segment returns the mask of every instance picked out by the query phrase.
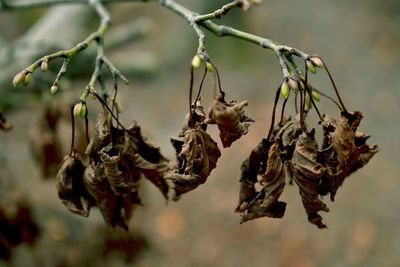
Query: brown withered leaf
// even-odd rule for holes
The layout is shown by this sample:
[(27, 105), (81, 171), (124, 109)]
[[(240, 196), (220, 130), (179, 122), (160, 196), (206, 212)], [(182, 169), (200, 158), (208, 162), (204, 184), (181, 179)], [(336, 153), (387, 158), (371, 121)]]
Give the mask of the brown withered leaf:
[(325, 204), (319, 199), (318, 194), (321, 180), (326, 170), (324, 166), (317, 162), (317, 154), (318, 146), (315, 137), (315, 131), (313, 130), (309, 133), (305, 132), (299, 136), (295, 149), (293, 153), (292, 164), (293, 173), (295, 182), (299, 187), (300, 196), (301, 196), (304, 207), (308, 216), (308, 220), (319, 228), (326, 228), (326, 225), (322, 221), (322, 217), (317, 213), (320, 211), (324, 211), (328, 212), (329, 210)]
[(260, 199), (253, 203), (253, 204), (248, 210), (247, 209), (243, 215), (242, 214), (241, 223), (242, 223), (255, 219), (263, 217), (278, 218), (282, 218), (284, 215), (286, 208), (286, 204), (287, 203), (278, 201), (274, 202), (269, 206), (268, 207), (264, 207), (262, 206), (263, 200)]
[(128, 185), (124, 177), (123, 172), (120, 171), (118, 166), (121, 160), (118, 149), (113, 147), (111, 143), (99, 151), (99, 154), (104, 167), (104, 171), (110, 185), (114, 193), (118, 195), (127, 192), (128, 188)]
[(56, 179), (56, 187), (58, 195), (62, 202), (67, 208), (71, 212), (85, 217), (89, 216), (90, 207), (94, 204), (93, 201), (94, 201), (87, 191), (84, 185), (83, 179), (83, 175), (85, 168), (85, 166), (81, 158), (77, 153), (72, 156), (66, 155), (57, 174)]
[(197, 103), (192, 104), (192, 111), (191, 126), (189, 126), (189, 121), (190, 113), (186, 114), (185, 118), (182, 124), (182, 126), (179, 132), (177, 137), (175, 136), (171, 137), (170, 139), (171, 143), (175, 150), (176, 154), (176, 161), (178, 162), (180, 161), (179, 156), (183, 146), (186, 132), (192, 128), (200, 128), (205, 131), (207, 130), (207, 125), (208, 124), (204, 123), (206, 119), (206, 114), (204, 110), (204, 108), (201, 104), (201, 99), (196, 102)]
[(114, 228), (114, 227), (119, 226), (123, 228), (123, 229), (127, 229), (127, 224), (125, 219), (123, 215), (124, 202), (122, 197), (114, 194), (109, 183), (105, 174), (104, 168), (101, 164), (97, 164), (92, 162), (85, 170), (84, 175), (84, 183), (87, 189), (91, 195), (95, 200), (96, 204), (100, 210), (103, 217), (107, 224)]
[(0, 130), (6, 131), (10, 131), (12, 128), (12, 127), (9, 123), (8, 124), (6, 119), (1, 112), (0, 113)]
[(362, 117), (362, 113), (357, 111), (352, 113), (348, 113), (342, 112), (338, 123), (330, 117), (326, 117), (323, 122), (324, 134), (324, 141), (321, 153), (322, 160), (327, 168), (326, 176), (323, 179), (321, 185), (320, 194), (323, 195), (329, 192), (332, 202), (338, 189), (349, 175), (365, 165), (378, 151), (378, 146), (367, 146), (366, 142), (369, 137), (367, 133), (358, 132), (357, 129), (360, 124)]
[(288, 117), (284, 119), (281, 127), (276, 127), (275, 134), (277, 140), (278, 140), (281, 158), (287, 161), (290, 161), (298, 138), (302, 131), (300, 122), (298, 114), (295, 118)]
[[(265, 173), (268, 159), (268, 152), (271, 146), (271, 142), (264, 138), (251, 152), (248, 158), (244, 160), (241, 166), (240, 188), (239, 199), (239, 203), (234, 212), (244, 212), (251, 201), (253, 201), (257, 194), (255, 190), (254, 186), (257, 181), (257, 176)], [(287, 131), (289, 132), (295, 129), (295, 125), (290, 117), (283, 118), (283, 119), (281, 124), (277, 124), (274, 128), (271, 135), (270, 140), (275, 140), (281, 142), (283, 134), (285, 129), (291, 129)], [(286, 132), (285, 136), (290, 136)], [(282, 157), (282, 152), (280, 148), (281, 157)], [(285, 161), (285, 170), (287, 165)], [(285, 141), (289, 138), (285, 137)]]
[[(179, 162), (174, 172), (168, 175), (168, 179), (172, 181), (172, 186), (175, 192), (174, 200), (177, 200), (181, 194), (191, 191), (199, 185), (204, 183), (211, 172), (216, 166), (217, 161), (221, 154), (216, 142), (204, 131), (199, 127), (196, 129), (190, 129), (186, 131), (183, 145), (179, 155)], [(182, 166), (182, 168), (178, 168), (178, 166)]]
[(224, 148), (230, 147), (232, 143), (238, 139), (243, 135), (247, 134), (249, 126), (250, 126), (249, 122), (254, 122), (254, 120), (247, 116), (244, 112), (244, 108), (248, 105), (248, 101), (243, 101), (239, 103), (234, 100), (227, 103), (222, 95), (218, 95), (213, 101), (211, 109), (209, 115), (209, 117), (206, 121), (206, 123), (211, 124), (217, 124), (220, 131), (220, 137)]
[(265, 173), (262, 177), (261, 183), (262, 187), (261, 191), (257, 195), (252, 202), (250, 202), (243, 215), (241, 223), (257, 218), (266, 216), (274, 218), (282, 218), (285, 212), (286, 207), (286, 203), (278, 201), (279, 198), (283, 191), (285, 184), (285, 176), (284, 165), (279, 154), (278, 144), (275, 141), (270, 148), (268, 155), (267, 168)]
[(169, 166), (168, 161), (163, 160), (158, 163), (153, 163), (146, 160), (138, 153), (129, 155), (129, 161), (132, 167), (137, 169), (151, 182), (158, 188), (166, 199), (168, 198), (169, 187), (165, 179), (166, 175), (171, 170)]
[(166, 173), (170, 171), (169, 160), (161, 154), (159, 146), (154, 142), (142, 134), (139, 126), (135, 123), (128, 128), (125, 134), (126, 146), (123, 153), (129, 154), (132, 161), (132, 167), (137, 168), (144, 174), (144, 176), (158, 188), (166, 199), (168, 199), (168, 195), (169, 187), (165, 179)]
[(263, 178), (261, 182), (263, 186), (263, 191), (265, 192), (265, 196), (264, 201), (262, 205), (263, 207), (267, 207), (278, 200), (282, 193), (285, 185), (285, 174), (284, 165), (280, 157), (278, 146), (277, 142), (274, 142), (271, 147), (268, 153), (267, 169), (265, 173), (262, 178)]
[(352, 114), (343, 112), (340, 117), (335, 129), (330, 136), (330, 141), (333, 147), (337, 154), (338, 164), (339, 162), (339, 168), (343, 168), (347, 163), (349, 159), (351, 154), (356, 150), (355, 141), (355, 133), (352, 127), (352, 124), (350, 120)]
[(104, 115), (100, 115), (97, 119), (93, 133), (85, 152), (89, 157), (97, 162), (101, 161), (98, 152), (106, 146), (111, 142), (111, 136), (110, 129), (107, 123), (107, 120)]
[(239, 203), (234, 212), (244, 212), (247, 208), (249, 203), (254, 200), (257, 195), (255, 188), (255, 184), (257, 183), (257, 178), (258, 174), (262, 174), (265, 170), (268, 158), (268, 153), (271, 143), (266, 139), (262, 139), (260, 143), (252, 150), (249, 156), (241, 165), (240, 189), (239, 198)]

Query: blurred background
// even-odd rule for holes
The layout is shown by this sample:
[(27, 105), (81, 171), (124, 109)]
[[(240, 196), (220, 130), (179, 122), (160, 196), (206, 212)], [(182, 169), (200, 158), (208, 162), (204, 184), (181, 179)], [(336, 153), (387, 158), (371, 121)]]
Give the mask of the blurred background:
[[(400, 2), (395, 0), (329, 1), (264, 0), (263, 5), (246, 13), (236, 10), (216, 23), (226, 24), (323, 57), (329, 66), (349, 110), (361, 110), (365, 116), (360, 129), (371, 134), (370, 143), (377, 143), (381, 150), (368, 165), (351, 176), (340, 189), (334, 202), (324, 199), (331, 211), (322, 215), (329, 228), (321, 231), (308, 222), (296, 186), (287, 186), (281, 199), (289, 204), (283, 219), (263, 218), (239, 225), (240, 216), (233, 212), (238, 200), (240, 165), (251, 150), (268, 131), (274, 91), (281, 81), (281, 73), (275, 57), (270, 51), (229, 37), (219, 38), (207, 33), (207, 51), (220, 72), (223, 86), (229, 99), (249, 100), (248, 112), (255, 120), (248, 133), (228, 149), (222, 149), (222, 156), (206, 184), (183, 196), (180, 201), (166, 204), (159, 191), (146, 181), (141, 194), (144, 205), (136, 210), (129, 227), (129, 233), (107, 229), (97, 208), (92, 210), (89, 218), (82, 218), (68, 212), (58, 199), (51, 170), (43, 170), (43, 160), (34, 153), (48, 139), (43, 126), (43, 117), (51, 111), (58, 110), (59, 128), (50, 138), (57, 138), (63, 154), (67, 153), (70, 136), (69, 120), (63, 108), (79, 97), (90, 76), (94, 64), (95, 50), (91, 48), (84, 52), (71, 64), (59, 94), (50, 96), (49, 89), (60, 63), (51, 63), (49, 74), (35, 73), (33, 83), (25, 88), (12, 89), (11, 80), (17, 72), (44, 54), (66, 48), (81, 40), (97, 27), (98, 19), (88, 7), (69, 6), (25, 11), (0, 12), (0, 106), (8, 121), (14, 128), (10, 133), (0, 132), (0, 200), (10, 206), (20, 201), (22, 206), (29, 206), (39, 234), (32, 246), (26, 243), (12, 249), (9, 260), (0, 260), (0, 266), (254, 266), (312, 267), (317, 266), (399, 266), (400, 262), (400, 212), (400, 182), (398, 172), (400, 141), (399, 110), (400, 92), (400, 54), (398, 47), (400, 40)], [(188, 66), (197, 48), (197, 40), (190, 27), (182, 19), (155, 3), (122, 3), (109, 6), (114, 21), (106, 40), (106, 53), (131, 81), (129, 85), (120, 87), (119, 99), (123, 108), (122, 120), (126, 125), (135, 119), (147, 134), (160, 145), (165, 156), (174, 159), (174, 152), (168, 137), (177, 134), (187, 110)], [(212, 11), (228, 1), (183, 1), (179, 2), (201, 13)], [(311, 79), (319, 90), (331, 92), (327, 77), (321, 71)], [(212, 94), (212, 80), (210, 76), (205, 85), (204, 104), (209, 106)], [(336, 108), (323, 98), (319, 106), (324, 111), (337, 116)], [(211, 133), (221, 146), (215, 127), (210, 127)], [(96, 106), (93, 100), (88, 108)]]

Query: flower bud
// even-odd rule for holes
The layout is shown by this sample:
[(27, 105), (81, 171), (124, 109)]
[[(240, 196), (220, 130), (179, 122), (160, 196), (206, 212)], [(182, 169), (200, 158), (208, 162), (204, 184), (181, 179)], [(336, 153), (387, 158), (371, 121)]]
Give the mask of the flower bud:
[(324, 63), (323, 62), (319, 57), (315, 56), (313, 57), (310, 58), (310, 59), (315, 66), (319, 68), (323, 68), (324, 67)]
[(290, 89), (289, 85), (285, 82), (283, 82), (281, 86), (281, 92), (282, 96), (286, 99), (288, 99), (290, 93)]
[(23, 81), (23, 85), (25, 86), (29, 85), (29, 84), (32, 79), (32, 75), (31, 73), (27, 73), (29, 74), (25, 75), (25, 77)]
[(313, 62), (309, 60), (306, 60), (307, 69), (311, 72), (315, 74), (317, 73), (316, 67), (315, 67)]
[(314, 100), (319, 102), (320, 100), (320, 96), (319, 92), (315, 91), (317, 90), (312, 90), (312, 93), (311, 93)]
[(84, 118), (86, 116), (87, 110), (86, 104), (83, 102), (79, 102), (81, 103), (78, 103), (74, 106), (73, 111), (74, 116), (78, 116), (82, 118)]
[(24, 81), (26, 76), (26, 72), (27, 71), (23, 70), (22, 71), (15, 75), (15, 76), (13, 80), (13, 86), (15, 87)]
[(56, 93), (58, 90), (58, 86), (57, 85), (53, 85), (52, 87), (51, 85), (50, 91), (52, 94)]
[(202, 60), (199, 55), (195, 55), (192, 60), (192, 64), (193, 68), (199, 68), (201, 66), (202, 62)]
[(214, 70), (214, 68), (212, 64), (208, 62), (206, 63), (206, 67), (209, 72), (213, 72)]
[(299, 89), (299, 85), (297, 81), (290, 77), (289, 77), (287, 82), (290, 88), (294, 90), (298, 90)]
[(44, 72), (46, 72), (48, 69), (48, 62), (46, 61), (42, 61), (41, 65), (40, 66), (41, 70)]

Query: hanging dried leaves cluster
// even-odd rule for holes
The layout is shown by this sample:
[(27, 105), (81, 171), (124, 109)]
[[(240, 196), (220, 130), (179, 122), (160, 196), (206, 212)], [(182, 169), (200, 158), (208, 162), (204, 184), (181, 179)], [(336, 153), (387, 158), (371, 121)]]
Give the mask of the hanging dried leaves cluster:
[(196, 188), (201, 184), (205, 183), (211, 172), (217, 166), (217, 161), (221, 154), (217, 144), (206, 131), (208, 124), (216, 124), (220, 131), (220, 137), (224, 147), (229, 147), (235, 141), (248, 132), (249, 123), (254, 121), (244, 113), (244, 107), (247, 106), (247, 100), (239, 103), (235, 101), (225, 102), (223, 93), (214, 99), (207, 117), (199, 100), (192, 105), (192, 112), (187, 115), (182, 128), (178, 136), (170, 139), (176, 151), (177, 161), (174, 171), (170, 174), (168, 178), (174, 191), (173, 199), (177, 200), (181, 195), (190, 191)]
[[(141, 129), (136, 123), (127, 128), (123, 127), (114, 114), (107, 104), (97, 93), (93, 93), (103, 106), (104, 113), (98, 118), (84, 158), (74, 151), (72, 142), (71, 153), (65, 157), (58, 172), (56, 181), (59, 197), (68, 210), (82, 216), (89, 216), (91, 207), (98, 207), (108, 225), (127, 229), (134, 208), (141, 203), (139, 192), (143, 176), (156, 186), (168, 201), (170, 191), (173, 200), (178, 200), (182, 195), (195, 189), (206, 182), (212, 171), (216, 168), (221, 152), (217, 144), (207, 131), (208, 125), (217, 125), (222, 146), (226, 148), (248, 132), (250, 123), (255, 121), (243, 112), (248, 101), (226, 101), (217, 68), (208, 60), (196, 99), (192, 101), (194, 67), (190, 66), (189, 111), (177, 136), (170, 139), (176, 153), (176, 162), (172, 163), (161, 154), (159, 147), (142, 134)], [(263, 138), (241, 165), (239, 203), (235, 211), (242, 214), (241, 223), (263, 217), (280, 218), (284, 216), (287, 204), (280, 199), (287, 183), (296, 185), (309, 222), (320, 228), (327, 228), (319, 212), (330, 212), (322, 197), (329, 194), (332, 201), (348, 176), (368, 163), (378, 151), (377, 145), (367, 145), (369, 135), (358, 130), (363, 116), (360, 111), (349, 113), (344, 105), (328, 70), (338, 101), (326, 96), (339, 107), (341, 112), (338, 120), (329, 115), (321, 116), (315, 102), (320, 100), (320, 93), (308, 83), (308, 68), (324, 67), (323, 61), (314, 57), (304, 61), (306, 65), (305, 77), (299, 74), (286, 77), (276, 92), (270, 129), (267, 137)], [(201, 89), (208, 71), (214, 72), (215, 85), (214, 92), (215, 96), (207, 114), (201, 103)], [(323, 135), (322, 145), (318, 144), (315, 129), (308, 129), (305, 118), (313, 107), (320, 118), (321, 131)], [(296, 116), (284, 116), (286, 104), (291, 92), (295, 95)], [(281, 120), (275, 124), (276, 109), (281, 93), (283, 97)], [(113, 118), (119, 127), (112, 126)], [(85, 107), (83, 115), (87, 116), (86, 102)], [(216, 96), (217, 88), (216, 83), (219, 87), (219, 94)], [(249, 4), (257, 1), (242, 1)]]
[(126, 129), (114, 128), (103, 114), (97, 120), (94, 132), (86, 151), (88, 161), (87, 165), (77, 153), (66, 156), (57, 175), (56, 180), (58, 194), (63, 203), (71, 212), (85, 217), (89, 215), (90, 208), (95, 206), (99, 208), (106, 223), (112, 227), (118, 226), (126, 230), (134, 208), (142, 203), (139, 194), (142, 177), (146, 178), (154, 184), (167, 199), (169, 188), (164, 178), (166, 173), (170, 170), (169, 161), (161, 155), (159, 147), (142, 134), (140, 127), (135, 123)]
[(269, 139), (264, 139), (257, 147), (253, 149), (248, 158), (243, 162), (241, 180), (239, 202), (236, 212), (242, 213), (241, 223), (261, 217), (282, 218), (285, 212), (286, 203), (279, 200), (286, 183), (294, 181), (298, 187), (302, 202), (309, 222), (320, 228), (326, 228), (319, 211), (329, 212), (327, 205), (322, 201), (321, 197), (329, 193), (332, 201), (338, 189), (349, 175), (365, 165), (379, 151), (376, 145), (370, 146), (366, 142), (370, 136), (357, 130), (362, 118), (362, 113), (357, 111), (353, 113), (341, 112), (338, 122), (330, 116), (326, 116), (322, 122), (324, 136), (323, 145), (319, 146), (315, 137), (315, 130), (308, 131), (306, 126), (302, 124), (298, 115), (295, 119), (285, 118), (275, 126)]

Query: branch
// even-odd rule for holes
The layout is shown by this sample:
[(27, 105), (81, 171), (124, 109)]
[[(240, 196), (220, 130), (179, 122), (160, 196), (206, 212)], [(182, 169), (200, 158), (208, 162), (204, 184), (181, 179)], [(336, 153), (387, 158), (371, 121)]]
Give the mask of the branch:
[(199, 43), (202, 43), (203, 52), (207, 55), (204, 48), (204, 34), (200, 35), (194, 25), (200, 25), (219, 37), (229, 36), (248, 42), (255, 44), (259, 46), (273, 51), (277, 57), (283, 73), (283, 78), (286, 79), (290, 76), (291, 70), (288, 64), (288, 57), (293, 56), (291, 55), (297, 56), (304, 60), (310, 59), (310, 56), (302, 51), (288, 46), (278, 44), (270, 39), (265, 38), (224, 25), (219, 25), (211, 21), (210, 19), (217, 18), (225, 14), (230, 10), (236, 7), (242, 7), (243, 1), (240, 0), (234, 1), (211, 13), (204, 15), (200, 15), (179, 4), (173, 0), (159, 0), (159, 3), (163, 6), (169, 9), (189, 22), (189, 23), (196, 31), (199, 37)]
[[(0, 0), (0, 11), (5, 10), (9, 11), (16, 10), (28, 9), (46, 7), (51, 5), (62, 4), (88, 4), (87, 0), (33, 0), (35, 1), (27, 0), (20, 0), (22, 1), (14, 0)], [(100, 0), (98, 1), (104, 4), (112, 3), (133, 2), (148, 2), (153, 0)]]
[(243, 1), (241, 0), (235, 0), (223, 6), (219, 9), (215, 10), (214, 12), (203, 15), (199, 15), (195, 18), (195, 22), (198, 23), (204, 22), (204, 21), (212, 19), (219, 19), (226, 15), (231, 10), (238, 7), (242, 7), (243, 5)]

